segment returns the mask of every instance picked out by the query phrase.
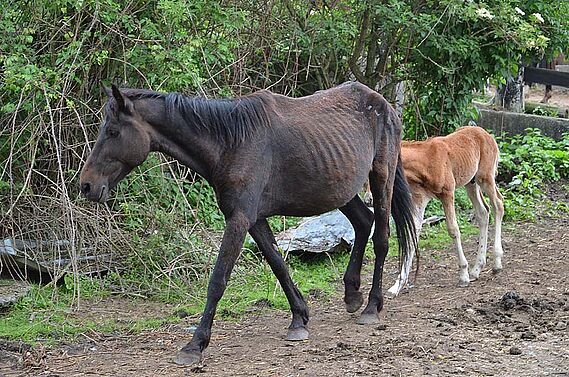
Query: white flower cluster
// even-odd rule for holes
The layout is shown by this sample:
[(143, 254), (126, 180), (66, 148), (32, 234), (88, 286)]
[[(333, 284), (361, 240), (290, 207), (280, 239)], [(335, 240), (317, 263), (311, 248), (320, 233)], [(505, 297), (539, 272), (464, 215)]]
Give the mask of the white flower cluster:
[(495, 16), (491, 14), (489, 10), (485, 8), (480, 8), (476, 10), (477, 15), (482, 18), (490, 19), (490, 20), (494, 18)]
[(544, 23), (544, 20), (541, 14), (539, 13), (534, 13), (532, 14), (539, 22)]

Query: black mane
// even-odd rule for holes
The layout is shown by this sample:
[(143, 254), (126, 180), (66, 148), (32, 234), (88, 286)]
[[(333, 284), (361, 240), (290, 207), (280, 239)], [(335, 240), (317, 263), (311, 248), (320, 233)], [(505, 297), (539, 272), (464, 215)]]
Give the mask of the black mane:
[(178, 93), (168, 93), (166, 97), (166, 113), (169, 120), (176, 121), (180, 116), (186, 124), (190, 124), (198, 129), (207, 131), (216, 136), (218, 140), (226, 142), (230, 146), (239, 145), (260, 127), (266, 127), (269, 123), (264, 101), (260, 96), (254, 95), (233, 99), (212, 100), (198, 97), (190, 98)]
[(166, 107), (166, 116), (169, 122), (178, 126), (192, 126), (199, 130), (208, 132), (231, 147), (239, 145), (260, 127), (268, 127), (269, 123), (265, 102), (262, 95), (252, 95), (231, 99), (208, 99), (197, 97), (188, 97), (179, 93), (163, 93), (146, 90), (132, 90), (126, 89), (121, 91), (130, 99), (164, 99)]

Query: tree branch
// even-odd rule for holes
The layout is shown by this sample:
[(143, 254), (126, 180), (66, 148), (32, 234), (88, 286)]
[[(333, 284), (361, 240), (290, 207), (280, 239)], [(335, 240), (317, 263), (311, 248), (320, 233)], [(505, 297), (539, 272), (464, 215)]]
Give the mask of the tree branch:
[(358, 65), (358, 61), (362, 54), (369, 25), (370, 16), (369, 14), (370, 12), (368, 7), (364, 11), (359, 36), (354, 47), (352, 55), (349, 60), (349, 66), (352, 72), (358, 81), (365, 83), (366, 79), (364, 74)]

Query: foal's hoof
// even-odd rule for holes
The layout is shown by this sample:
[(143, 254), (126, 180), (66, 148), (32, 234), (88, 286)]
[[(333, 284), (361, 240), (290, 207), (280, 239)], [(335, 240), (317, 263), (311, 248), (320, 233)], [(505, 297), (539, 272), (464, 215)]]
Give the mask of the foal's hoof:
[(480, 271), (478, 270), (474, 270), (469, 273), (470, 281), (471, 282), (478, 280), (480, 275)]
[(379, 323), (379, 319), (377, 315), (375, 314), (362, 313), (360, 317), (357, 321), (356, 323), (360, 325), (366, 325), (375, 324)]
[(344, 300), (346, 305), (346, 309), (348, 313), (353, 313), (355, 312), (362, 306), (364, 301), (362, 293), (358, 291), (358, 292), (353, 293), (350, 297), (346, 296)]
[(176, 356), (174, 360), (175, 363), (179, 365), (193, 365), (198, 364), (201, 360), (202, 355), (201, 352), (197, 351), (188, 351), (180, 350)]
[(296, 328), (290, 328), (288, 331), (287, 336), (287, 340), (290, 341), (301, 341), (308, 340), (309, 338), (309, 334), (308, 330), (304, 327), (300, 327)]
[(502, 267), (493, 267), (492, 272), (495, 274), (497, 274), (501, 272), (502, 271)]
[(470, 283), (470, 281), (469, 280), (463, 281), (465, 280), (460, 280), (458, 283), (458, 287), (465, 288), (463, 287), (468, 287)]

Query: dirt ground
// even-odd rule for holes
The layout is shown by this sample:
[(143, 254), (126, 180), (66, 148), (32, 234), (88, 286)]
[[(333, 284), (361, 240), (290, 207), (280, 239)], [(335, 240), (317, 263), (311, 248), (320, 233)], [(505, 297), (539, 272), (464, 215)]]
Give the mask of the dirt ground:
[[(340, 292), (331, 298), (311, 299), (310, 340), (298, 343), (283, 340), (289, 321), (289, 312), (265, 308), (254, 310), (238, 322), (216, 321), (210, 346), (201, 365), (194, 367), (180, 367), (172, 363), (173, 354), (191, 337), (184, 329), (196, 322), (196, 318), (188, 318), (186, 324), (168, 326), (134, 335), (124, 334), (85, 334), (78, 343), (30, 348), (16, 342), (0, 342), (0, 376), (186, 376), (197, 374), (216, 376), (361, 376), (380, 375), (397, 376), (569, 376), (569, 218), (545, 218), (536, 223), (511, 224), (504, 231), (504, 271), (495, 276), (487, 266), (480, 279), (467, 288), (457, 288), (457, 260), (451, 250), (423, 252), (421, 273), (411, 291), (386, 302), (379, 325), (363, 326), (355, 324), (357, 316), (345, 312)], [(114, 300), (107, 308), (100, 305), (94, 315), (114, 316), (129, 315), (140, 310), (168, 311), (167, 307), (138, 308), (129, 303)], [(386, 285), (394, 280), (396, 269), (395, 263), (389, 263)], [(465, 247), (472, 261), (475, 248), (475, 240), (466, 240)]]
[[(547, 104), (553, 106), (564, 108), (569, 108), (569, 88), (554, 87), (551, 93), (552, 97), (548, 100)], [(531, 87), (526, 86), (524, 90), (526, 90), (525, 95), (525, 101), (537, 103), (541, 102), (544, 97), (545, 89), (544, 85), (535, 85)]]

